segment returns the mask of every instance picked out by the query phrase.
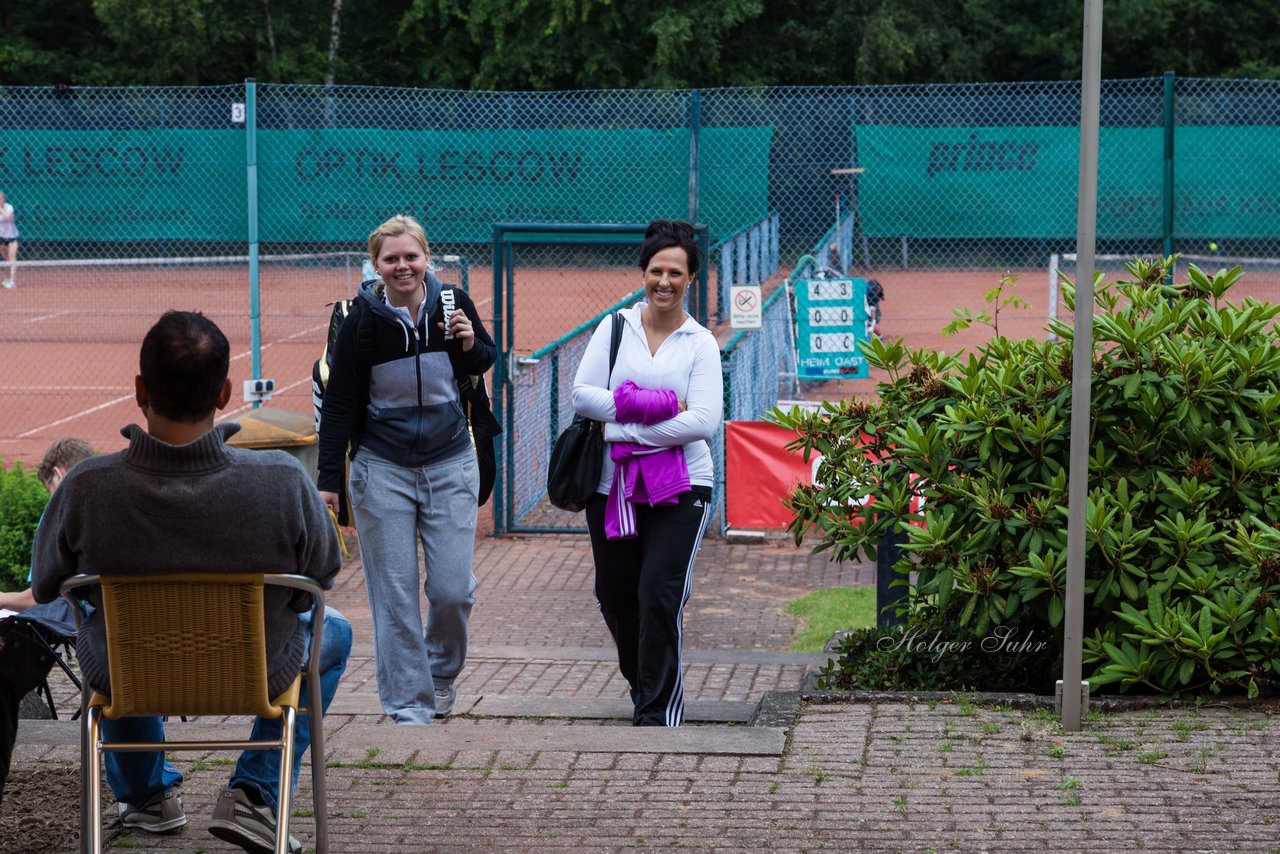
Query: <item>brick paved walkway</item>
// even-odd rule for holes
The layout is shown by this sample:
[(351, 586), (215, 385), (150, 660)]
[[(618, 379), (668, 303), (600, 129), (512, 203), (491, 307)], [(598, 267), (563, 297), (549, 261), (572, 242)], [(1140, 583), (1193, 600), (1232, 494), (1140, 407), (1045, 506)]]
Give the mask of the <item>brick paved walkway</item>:
[[(354, 622), (357, 648), (328, 723), (331, 849), (335, 852), (711, 850), (720, 851), (1280, 851), (1280, 728), (1271, 709), (1194, 708), (1091, 714), (1082, 733), (1062, 733), (1052, 712), (1011, 710), (964, 700), (805, 701), (798, 688), (814, 657), (785, 652), (796, 627), (782, 604), (814, 588), (874, 582), (869, 567), (830, 564), (778, 540), (750, 545), (705, 541), (686, 618), (686, 667), (691, 723), (679, 730), (638, 730), (625, 725), (626, 693), (591, 594), (590, 554), (584, 539), (565, 537), (482, 539), (475, 563), (481, 583), (472, 625), (472, 652), (460, 684), (459, 716), (426, 728), (389, 725), (377, 707), (367, 606), (358, 563), (348, 566), (330, 599)], [(155, 838), (134, 831), (115, 838), (112, 850), (234, 852), (203, 830), (227, 770), (222, 757), (195, 767), (183, 756), (189, 826), (177, 836)], [(77, 732), (68, 722), (25, 722), (15, 765), (77, 761)], [(309, 786), (304, 772), (294, 834), (311, 841)], [(768, 691), (773, 713), (751, 722), (756, 704)]]

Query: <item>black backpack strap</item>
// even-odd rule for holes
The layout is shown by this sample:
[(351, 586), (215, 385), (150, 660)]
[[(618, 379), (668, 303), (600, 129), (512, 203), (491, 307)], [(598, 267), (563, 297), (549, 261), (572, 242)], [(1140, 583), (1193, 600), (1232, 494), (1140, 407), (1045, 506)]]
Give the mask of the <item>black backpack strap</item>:
[(366, 308), (358, 294), (351, 302), (351, 311), (358, 312), (356, 345), (355, 350), (355, 361), (360, 378), (366, 385), (371, 372), (375, 347), (375, 322), (371, 312)]
[[(358, 405), (355, 417), (354, 431), (350, 440), (349, 458), (354, 459), (362, 441), (367, 409), (371, 393), (369, 386), (376, 343), (376, 323), (371, 311), (357, 295), (350, 303), (349, 312), (357, 312), (357, 325), (354, 358), (359, 383), (358, 396)], [(344, 500), (346, 495), (345, 489), (342, 493)]]
[[(479, 474), (477, 504), (483, 506), (491, 495), (496, 479), (496, 462), (495, 443), (503, 428), (493, 414), (483, 375), (469, 373), (464, 364), (460, 342), (451, 338), (445, 342), (455, 379), (472, 434)], [(442, 307), (456, 306), (453, 286), (445, 286), (442, 290)]]
[(614, 312), (612, 316), (612, 326), (609, 365), (610, 386), (613, 372), (622, 337), (624, 320), (621, 312)]

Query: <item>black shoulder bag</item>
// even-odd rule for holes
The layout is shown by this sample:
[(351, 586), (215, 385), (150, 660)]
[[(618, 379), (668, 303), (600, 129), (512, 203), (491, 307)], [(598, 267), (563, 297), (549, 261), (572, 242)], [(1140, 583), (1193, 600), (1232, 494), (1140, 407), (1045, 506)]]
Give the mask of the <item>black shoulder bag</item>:
[[(567, 511), (578, 512), (584, 509), (588, 500), (598, 487), (601, 475), (603, 456), (606, 450), (602, 423), (576, 414), (570, 425), (560, 434), (551, 453), (547, 476), (547, 495), (554, 506)], [(612, 323), (609, 365), (610, 382), (621, 340), (623, 319), (621, 313), (615, 312), (612, 317)]]

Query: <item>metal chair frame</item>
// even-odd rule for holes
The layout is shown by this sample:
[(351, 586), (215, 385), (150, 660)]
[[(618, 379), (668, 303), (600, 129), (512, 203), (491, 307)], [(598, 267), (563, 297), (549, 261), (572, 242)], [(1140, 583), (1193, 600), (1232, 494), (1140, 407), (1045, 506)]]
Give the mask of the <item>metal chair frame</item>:
[[(104, 752), (186, 751), (276, 749), (282, 753), (275, 847), (278, 854), (287, 854), (293, 791), (291, 772), (302, 679), (307, 679), (311, 738), (311, 760), (317, 853), (328, 854), (323, 717), (320, 690), (319, 665), (324, 619), (324, 591), (315, 579), (295, 574), (233, 573), (81, 574), (66, 580), (60, 588), (80, 623), (85, 602), (102, 609), (107, 635), (107, 657), (112, 694), (95, 693), (86, 683), (83, 689), (81, 743), (82, 764), (81, 851), (100, 854), (102, 848), (101, 784)], [(249, 715), (283, 719), (281, 738), (264, 740), (197, 740), (122, 743), (102, 741), (101, 721), (132, 715)], [(268, 698), (263, 594), (266, 586), (290, 588), (309, 594), (316, 609), (311, 631), (311, 653), (305, 666), (282, 695)]]

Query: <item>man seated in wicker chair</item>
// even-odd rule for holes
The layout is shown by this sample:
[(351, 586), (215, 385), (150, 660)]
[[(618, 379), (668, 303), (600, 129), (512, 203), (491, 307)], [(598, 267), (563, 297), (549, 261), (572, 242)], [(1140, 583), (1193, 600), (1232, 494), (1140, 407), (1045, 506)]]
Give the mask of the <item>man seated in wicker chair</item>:
[[(130, 425), (122, 431), (130, 442), (125, 450), (85, 461), (69, 474), (51, 500), (36, 535), (33, 556), (33, 590), (37, 601), (53, 601), (65, 579), (75, 574), (186, 572), (291, 572), (313, 577), (329, 589), (342, 563), (337, 531), (301, 463), (283, 451), (249, 451), (225, 443), (240, 427), (232, 421), (214, 425), (214, 416), (230, 399), (228, 340), (213, 322), (199, 313), (170, 311), (150, 329), (142, 344), (134, 395), (148, 427)], [(280, 755), (271, 749), (244, 751), (215, 808), (209, 831), (253, 853), (274, 851)], [(184, 778), (161, 752), (107, 753), (106, 772), (123, 826), (161, 834), (187, 824), (178, 789)], [(269, 687), (274, 696), (295, 678), (309, 650), (311, 612), (287, 589), (271, 589), (265, 599)], [(337, 611), (327, 608), (319, 661), (323, 707), (329, 707), (352, 645), (350, 624)], [(84, 678), (93, 689), (109, 693), (102, 620), (96, 610), (86, 605), (76, 650)], [(165, 732), (158, 716), (103, 720), (103, 735), (109, 741), (163, 741)], [(294, 780), (310, 740), (310, 717), (297, 717)], [(278, 736), (281, 722), (261, 719), (255, 721), (253, 738)], [(290, 836), (290, 850), (300, 850), (300, 844)]]

